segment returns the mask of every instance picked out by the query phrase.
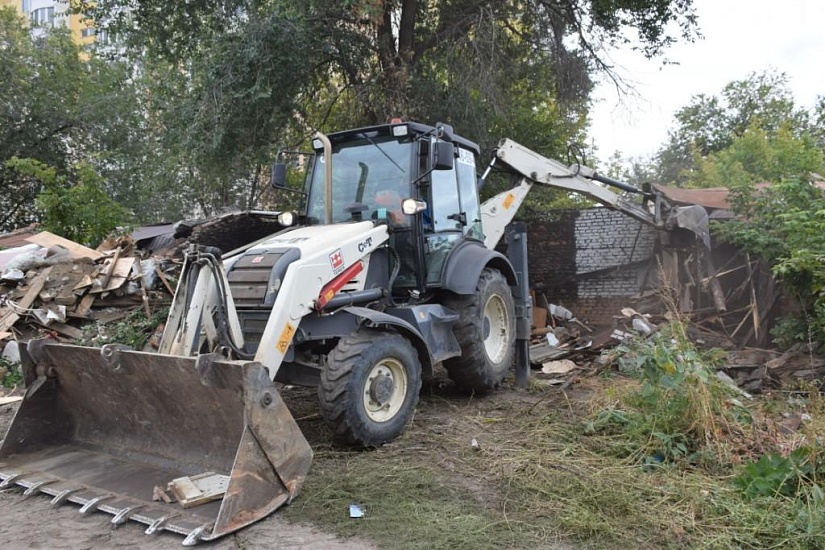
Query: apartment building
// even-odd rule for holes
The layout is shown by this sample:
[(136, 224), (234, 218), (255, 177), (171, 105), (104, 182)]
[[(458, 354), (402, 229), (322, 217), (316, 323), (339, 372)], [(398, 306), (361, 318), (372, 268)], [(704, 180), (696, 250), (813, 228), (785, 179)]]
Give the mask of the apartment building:
[(69, 12), (69, 0), (0, 0), (0, 6), (14, 8), (29, 19), (34, 33), (38, 29), (48, 27), (64, 27), (69, 29), (74, 40), (78, 44), (89, 47), (96, 42), (96, 29), (91, 23), (80, 16)]

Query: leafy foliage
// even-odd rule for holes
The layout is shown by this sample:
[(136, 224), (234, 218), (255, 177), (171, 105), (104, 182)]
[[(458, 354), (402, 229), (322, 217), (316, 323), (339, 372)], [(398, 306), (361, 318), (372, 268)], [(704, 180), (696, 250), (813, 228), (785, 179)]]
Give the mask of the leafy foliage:
[(811, 449), (803, 446), (795, 449), (786, 456), (782, 456), (777, 453), (772, 453), (761, 456), (757, 461), (749, 462), (735, 478), (734, 483), (745, 495), (752, 498), (758, 496), (775, 496), (779, 495), (790, 497), (801, 494), (806, 486), (813, 484), (820, 496), (818, 500), (823, 501), (825, 496), (821, 488), (815, 485), (817, 478), (817, 471), (821, 469), (823, 464), (816, 463), (823, 458), (817, 456)]
[(563, 153), (567, 143), (583, 138), (593, 71), (610, 69), (602, 59), (604, 46), (629, 40), (627, 29), (638, 31), (637, 46), (650, 56), (659, 55), (676, 37), (690, 39), (696, 35), (692, 0), (633, 0), (621, 2), (504, 2), (476, 1), (444, 2), (353, 0), (342, 2), (321, 1), (207, 0), (172, 2), (112, 0), (76, 3), (76, 8), (125, 41), (127, 55), (143, 68), (151, 130), (158, 137), (148, 166), (141, 166), (161, 188), (185, 189), (183, 202), (205, 214), (229, 206), (253, 207), (261, 197), (267, 165), (278, 148), (298, 145), (310, 129), (331, 130), (383, 122), (396, 116), (428, 122), (445, 121), (488, 149), (506, 134), (550, 156)]
[(788, 78), (784, 73), (766, 72), (752, 74), (744, 80), (730, 82), (718, 96), (696, 95), (690, 105), (678, 110), (675, 116), (676, 127), (669, 135), (667, 144), (658, 153), (656, 161), (659, 182), (697, 187), (726, 186), (743, 181), (776, 181), (778, 177), (822, 168), (823, 133), (822, 101), (810, 112), (797, 106), (788, 85)]
[(23, 379), (22, 372), (18, 363), (7, 360), (6, 358), (0, 357), (0, 373), (2, 373), (2, 377), (0, 377), (0, 386), (7, 388), (13, 388), (23, 386)]
[(37, 186), (42, 188), (36, 199), (37, 208), (42, 212), (42, 224), (43, 228), (79, 243), (95, 247), (114, 229), (129, 222), (130, 214), (125, 208), (111, 199), (104, 189), (103, 180), (89, 164), (81, 163), (71, 166), (67, 176), (58, 175), (56, 170), (36, 160), (13, 158), (6, 163), (7, 167), (24, 177), (39, 182)]
[(743, 185), (732, 190), (733, 209), (740, 215), (738, 219), (716, 226), (715, 231), (724, 239), (771, 262), (774, 275), (792, 295), (797, 297), (802, 307), (813, 342), (825, 343), (825, 199), (821, 189), (805, 180), (798, 178), (792, 178), (756, 192), (753, 186)]
[(139, 133), (141, 121), (128, 67), (120, 63), (112, 63), (92, 57), (86, 60), (66, 29), (46, 29), (30, 34), (27, 23), (12, 9), (0, 8), (0, 186), (3, 190), (0, 200), (0, 232), (40, 220), (43, 211), (33, 207), (35, 200), (42, 190), (41, 181), (12, 167), (8, 162), (12, 158), (31, 159), (53, 168), (57, 177), (69, 181), (74, 166), (84, 162), (105, 177), (98, 182), (106, 194), (121, 200), (131, 199), (134, 166), (125, 167), (123, 159), (131, 156), (136, 144), (141, 140)]
[(713, 366), (715, 357), (699, 352), (687, 339), (684, 325), (676, 320), (648, 339), (634, 339), (617, 348), (617, 362), (621, 371), (639, 376), (643, 382), (640, 389), (627, 395), (621, 404), (601, 410), (587, 426), (590, 433), (619, 431), (624, 434), (623, 443), (616, 448), (620, 454), (628, 453), (640, 462), (647, 464), (683, 462), (701, 465), (713, 469), (726, 452), (725, 440), (730, 426), (749, 421), (749, 414), (736, 400), (731, 390), (716, 377)]

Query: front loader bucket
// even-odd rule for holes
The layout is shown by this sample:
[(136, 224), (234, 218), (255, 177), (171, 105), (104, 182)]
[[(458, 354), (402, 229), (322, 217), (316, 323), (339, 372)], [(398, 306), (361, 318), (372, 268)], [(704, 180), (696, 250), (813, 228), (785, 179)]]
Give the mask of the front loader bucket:
[[(184, 545), (215, 539), (263, 518), (296, 496), (312, 461), (312, 451), (261, 364), (252, 362), (231, 362), (212, 355), (191, 358), (136, 352), (109, 345), (101, 349), (56, 344), (40, 339), (22, 347), (23, 371), (29, 389), (0, 447), (0, 489), (16, 485), (26, 488), (24, 494), (44, 493), (53, 497), (52, 504), (71, 502), (81, 505), (81, 514), (99, 510), (112, 514), (115, 525), (130, 520), (148, 525), (147, 535), (165, 530), (185, 535)], [(191, 489), (190, 481), (206, 478), (211, 485), (193, 493), (186, 492), (178, 503), (155, 500), (171, 481), (182, 478), (176, 485)]]

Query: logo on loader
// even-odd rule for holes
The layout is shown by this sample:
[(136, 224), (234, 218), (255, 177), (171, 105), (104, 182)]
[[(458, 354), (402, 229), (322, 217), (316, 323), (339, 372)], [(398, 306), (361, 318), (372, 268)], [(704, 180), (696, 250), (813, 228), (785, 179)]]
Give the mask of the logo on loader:
[(344, 259), (340, 248), (335, 251), (329, 255), (330, 263), (334, 274), (336, 275), (343, 271), (344, 267)]

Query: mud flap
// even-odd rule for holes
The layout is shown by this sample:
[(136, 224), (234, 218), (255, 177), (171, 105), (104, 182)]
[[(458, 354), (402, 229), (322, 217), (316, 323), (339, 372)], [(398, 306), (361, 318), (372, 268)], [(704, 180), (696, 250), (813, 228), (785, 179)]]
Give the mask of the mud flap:
[[(192, 358), (136, 352), (110, 345), (101, 349), (55, 344), (40, 339), (22, 347), (23, 371), (29, 389), (0, 447), (0, 488), (21, 485), (27, 494), (44, 493), (53, 497), (53, 504), (72, 502), (80, 505), (82, 514), (98, 510), (112, 514), (116, 524), (131, 520), (147, 524), (147, 534), (168, 530), (185, 536), (184, 545), (211, 540), (258, 521), (295, 497), (311, 465), (312, 451), (262, 365), (254, 362), (232, 362), (211, 355)], [(207, 473), (221, 474), (228, 483), (222, 498), (185, 509), (180, 504), (152, 500), (155, 487), (165, 488), (174, 479)]]

